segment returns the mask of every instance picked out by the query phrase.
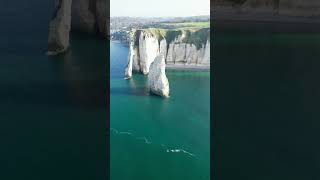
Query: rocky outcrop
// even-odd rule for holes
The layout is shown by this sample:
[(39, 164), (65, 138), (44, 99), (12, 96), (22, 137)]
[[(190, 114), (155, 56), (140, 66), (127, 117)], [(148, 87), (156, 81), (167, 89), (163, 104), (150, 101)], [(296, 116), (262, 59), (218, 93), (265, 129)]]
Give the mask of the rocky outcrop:
[(89, 33), (94, 33), (95, 31), (96, 21), (96, 17), (95, 13), (96, 11), (95, 2), (96, 4), (95, 0), (74, 0), (72, 6), (72, 31), (84, 32)]
[(164, 97), (169, 97), (169, 83), (165, 73), (165, 60), (163, 55), (161, 54), (154, 59), (154, 60), (150, 66), (150, 70), (148, 76), (148, 87), (152, 93)]
[(229, 8), (229, 10), (233, 10), (236, 12), (243, 12), (247, 13), (254, 12), (284, 15), (309, 17), (316, 16), (320, 16), (320, 0), (213, 0), (211, 3), (213, 12), (218, 11), (222, 8), (224, 9)]
[[(132, 77), (132, 76), (133, 60), (136, 55), (135, 53), (137, 52), (133, 50), (134, 46), (134, 40), (135, 39), (131, 38), (129, 49), (128, 58), (128, 63), (125, 69), (125, 79), (128, 79)], [(130, 36), (133, 37), (133, 33), (131, 33)]]
[(157, 32), (161, 30), (137, 30), (132, 32), (129, 55), (128, 61), (128, 65), (125, 72), (127, 79), (129, 74), (133, 74), (127, 70), (130, 70), (136, 72), (140, 72), (144, 74), (148, 74), (150, 66), (157, 56), (161, 54), (165, 59), (165, 63), (172, 65), (193, 65), (210, 67), (210, 32), (209, 28), (204, 28), (193, 31), (185, 30), (167, 30), (163, 32)]
[(48, 50), (48, 54), (58, 54), (64, 52), (68, 49), (69, 45), (69, 35), (70, 31), (77, 32), (82, 32), (94, 34), (98, 34), (102, 37), (106, 38), (108, 33), (107, 24), (108, 14), (107, 0), (55, 0), (55, 12), (50, 23), (49, 27)]
[(54, 55), (63, 52), (67, 50), (69, 46), (69, 33), (71, 29), (71, 8), (72, 0), (55, 0), (55, 11), (51, 21), (49, 25), (48, 49), (48, 54), (50, 55)]
[(144, 74), (148, 74), (150, 65), (158, 54), (159, 54), (159, 43), (157, 38), (148, 33), (141, 31), (139, 38), (139, 44), (138, 48), (139, 52), (139, 57), (140, 71)]
[(106, 38), (109, 31), (108, 26), (109, 28), (109, 17), (108, 19), (109, 14), (109, 10), (108, 1), (106, 0), (96, 0), (96, 19), (98, 31), (101, 37), (102, 37)]

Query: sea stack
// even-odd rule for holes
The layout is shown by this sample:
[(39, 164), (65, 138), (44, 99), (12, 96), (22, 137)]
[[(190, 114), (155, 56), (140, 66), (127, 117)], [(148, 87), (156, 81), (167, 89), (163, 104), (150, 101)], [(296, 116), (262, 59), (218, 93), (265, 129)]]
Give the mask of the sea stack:
[(69, 35), (70, 31), (75, 32), (83, 32), (89, 34), (99, 34), (103, 38), (107, 38), (108, 34), (107, 23), (108, 15), (107, 0), (55, 0), (55, 11), (52, 19), (49, 26), (48, 51), (48, 55), (54, 55), (65, 52), (69, 46)]
[(149, 87), (151, 92), (157, 95), (164, 97), (169, 97), (169, 82), (166, 76), (165, 71), (165, 59), (162, 53), (161, 55), (157, 56), (151, 64), (149, 69), (148, 80), (148, 87)]
[(158, 55), (162, 54), (165, 59), (165, 63), (169, 65), (176, 65), (178, 66), (185, 65), (186, 68), (188, 65), (205, 67), (210, 68), (210, 28), (202, 28), (195, 30), (168, 30), (154, 29), (150, 28), (152, 29), (134, 30), (130, 35), (130, 45), (128, 63), (125, 74), (131, 74), (128, 70), (146, 75), (149, 73), (149, 69), (150, 65)]
[(128, 63), (125, 69), (125, 79), (130, 79), (132, 76), (132, 66), (134, 54), (133, 48), (134, 44), (133, 40), (131, 40), (130, 43), (130, 48), (128, 56)]
[(71, 12), (72, 0), (55, 0), (55, 11), (51, 21), (49, 25), (48, 49), (48, 55), (53, 55), (58, 54), (64, 52), (68, 49), (69, 45), (69, 33), (71, 29)]

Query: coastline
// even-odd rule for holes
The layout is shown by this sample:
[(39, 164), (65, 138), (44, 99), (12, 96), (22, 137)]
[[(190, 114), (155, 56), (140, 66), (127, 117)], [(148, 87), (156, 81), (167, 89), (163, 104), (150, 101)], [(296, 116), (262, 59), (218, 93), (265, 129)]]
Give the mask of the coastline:
[[(210, 71), (210, 65), (203, 65), (187, 64), (166, 64), (166, 70), (189, 71)], [(115, 43), (120, 44), (126, 47), (128, 47), (129, 46), (125, 43), (121, 41), (114, 40), (110, 40), (111, 43)]]
[(181, 64), (166, 64), (166, 70), (173, 70), (190, 71), (209, 71), (210, 73), (210, 64), (209, 66), (203, 65), (197, 65), (189, 64), (191, 65)]
[(124, 46), (129, 47), (129, 44), (125, 42), (118, 40), (110, 40), (110, 43), (114, 43), (121, 44)]

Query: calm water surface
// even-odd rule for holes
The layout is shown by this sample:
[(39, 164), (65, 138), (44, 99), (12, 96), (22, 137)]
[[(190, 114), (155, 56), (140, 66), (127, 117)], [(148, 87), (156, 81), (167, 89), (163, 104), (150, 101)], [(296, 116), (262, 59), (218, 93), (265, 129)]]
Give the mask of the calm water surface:
[[(319, 84), (320, 70), (320, 32), (313, 29), (305, 28), (306, 24), (292, 24), (286, 25), (280, 24), (270, 27), (270, 24), (254, 24), (253, 26), (246, 24), (241, 28), (235, 26), (221, 30), (218, 27), (214, 37), (214, 48), (215, 62), (214, 67), (215, 77), (214, 123), (213, 134), (214, 150), (214, 179), (221, 180), (282, 180), (286, 179), (295, 180), (311, 180), (320, 179), (319, 173), (320, 163), (320, 146), (319, 142), (320, 116), (320, 88)], [(294, 28), (299, 26), (301, 30), (298, 31)]]
[(208, 180), (210, 171), (210, 72), (167, 71), (167, 76), (170, 83), (170, 99), (165, 99), (155, 96), (150, 96), (146, 86), (146, 77), (136, 73), (131, 80), (124, 80), (124, 69), (127, 62), (128, 52), (128, 48), (118, 43), (111, 42), (111, 47), (110, 51), (111, 55), (110, 106), (111, 119), (110, 123), (111, 129), (110, 143), (111, 173), (111, 180), (117, 180), (122, 179), (133, 180), (150, 179), (154, 180), (173, 179)]
[(106, 71), (107, 57), (102, 54), (106, 49), (103, 41), (90, 37), (73, 34), (71, 51), (65, 55), (53, 58), (46, 56), (48, 34), (48, 25), (53, 9), (53, 1), (40, 1), (32, 0), (23, 3), (17, 0), (13, 0), (2, 4), (0, 8), (0, 109), (0, 179), (65, 180), (75, 179), (80, 180), (106, 179), (106, 147), (107, 138), (106, 133), (107, 118), (106, 107)]

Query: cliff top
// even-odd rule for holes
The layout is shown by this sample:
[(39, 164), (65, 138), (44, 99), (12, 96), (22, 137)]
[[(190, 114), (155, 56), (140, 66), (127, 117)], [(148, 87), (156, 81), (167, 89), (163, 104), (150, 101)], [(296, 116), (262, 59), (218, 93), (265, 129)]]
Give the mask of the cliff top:
[(157, 38), (159, 42), (163, 39), (165, 39), (168, 45), (181, 35), (182, 39), (182, 42), (185, 43), (194, 44), (198, 49), (202, 47), (202, 45), (206, 44), (207, 41), (210, 37), (210, 22), (186, 22), (184, 23), (164, 23), (162, 24), (162, 28), (151, 28), (141, 29), (137, 30), (135, 35), (136, 39), (135, 41), (135, 45), (138, 45), (138, 40), (137, 38), (141, 32), (143, 32)]

